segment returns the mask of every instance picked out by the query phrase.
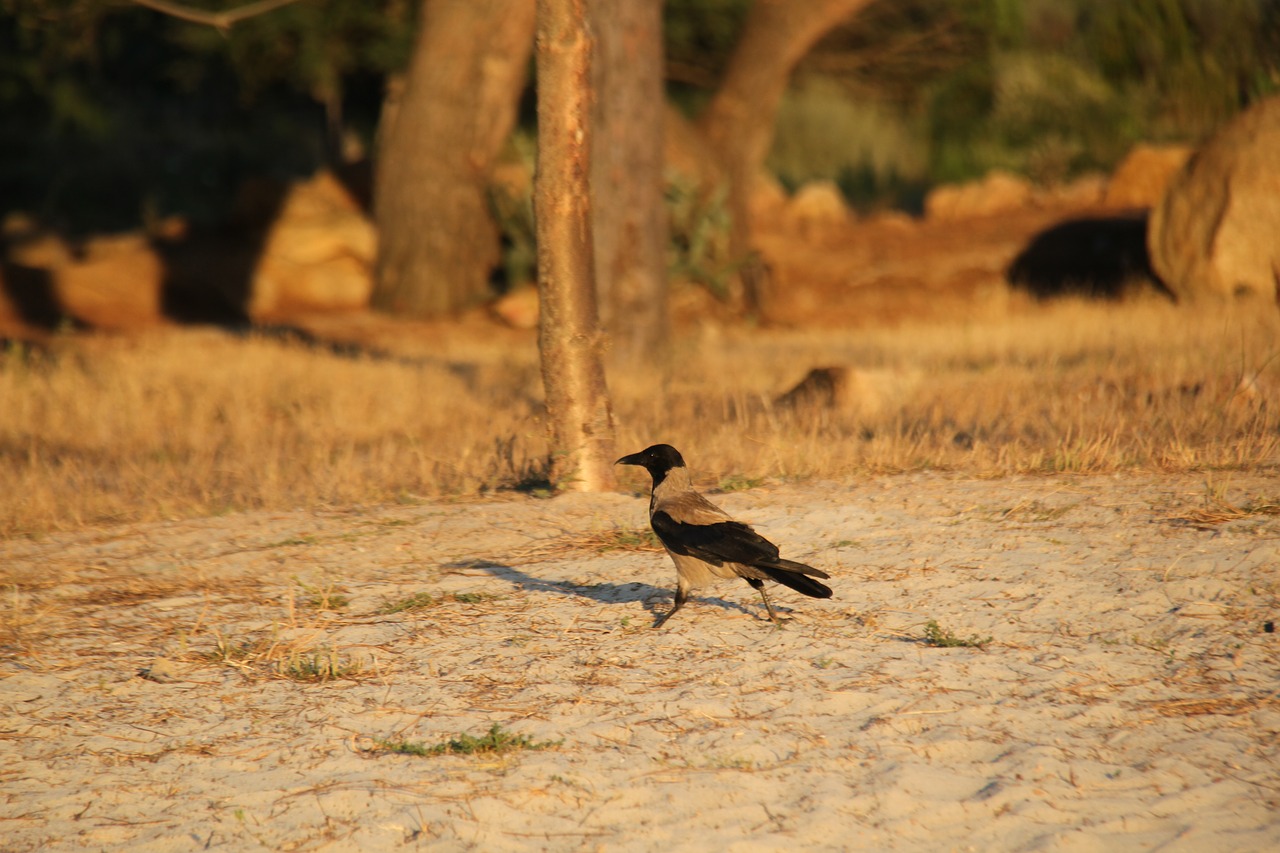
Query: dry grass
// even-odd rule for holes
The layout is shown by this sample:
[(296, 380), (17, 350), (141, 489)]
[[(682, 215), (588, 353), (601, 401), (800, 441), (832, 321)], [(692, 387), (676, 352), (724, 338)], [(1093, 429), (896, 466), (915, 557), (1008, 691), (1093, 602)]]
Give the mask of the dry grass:
[[(1274, 313), (1195, 315), (1152, 300), (1125, 304), (1060, 303), (986, 322), (844, 333), (731, 330), (689, 335), (677, 341), (668, 373), (613, 370), (611, 377), (620, 454), (662, 440), (681, 446), (706, 483), (753, 483), (765, 477), (840, 479), (866, 473), (942, 468), (984, 477), (1019, 472), (1245, 469), (1276, 464), (1280, 433), (1278, 338)], [(250, 509), (408, 501), (540, 486), (548, 451), (540, 408), (541, 390), (533, 339), (477, 339), (418, 358), (352, 356), (294, 341), (193, 330), (171, 330), (133, 339), (66, 337), (45, 355), (12, 348), (0, 358), (0, 538), (90, 525), (208, 515)], [(849, 365), (874, 377), (855, 410), (782, 412), (767, 403), (817, 365)]]

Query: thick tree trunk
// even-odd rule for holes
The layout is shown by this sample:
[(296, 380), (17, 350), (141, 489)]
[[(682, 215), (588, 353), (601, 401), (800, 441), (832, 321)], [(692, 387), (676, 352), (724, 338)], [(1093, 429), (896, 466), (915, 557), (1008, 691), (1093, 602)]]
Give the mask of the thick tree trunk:
[(538, 154), (534, 193), (540, 295), (539, 340), (547, 408), (553, 443), (552, 483), (585, 491), (604, 490), (613, 487), (613, 421), (602, 361), (603, 335), (599, 325), (595, 292), (590, 187), (592, 84), (592, 40), (587, 25), (587, 0), (537, 0), (537, 70)]
[(593, 75), (597, 95), (592, 153), (592, 194), (596, 281), (603, 324), (609, 333), (614, 354), (624, 363), (656, 359), (665, 345), (667, 322), (667, 287), (666, 270), (667, 224), (663, 195), (665, 89), (663, 75), (662, 0), (588, 0), (596, 41)]
[(372, 302), (377, 309), (424, 318), (461, 310), (489, 296), (488, 275), (500, 258), (499, 234), (489, 208), (486, 186), (493, 160), (514, 124), (519, 97), (525, 82), (534, 21), (534, 0), (424, 0), (419, 36), (397, 110), (382, 129), (375, 187), (375, 214), (380, 234), (379, 262)]
[(760, 308), (762, 272), (752, 254), (749, 207), (752, 184), (760, 172), (772, 142), (777, 111), (794, 67), (823, 35), (872, 1), (866, 0), (754, 0), (722, 81), (699, 121), (706, 140), (720, 162), (728, 182), (728, 202), (732, 216), (730, 252), (743, 265), (741, 275), (745, 308), (754, 312)]

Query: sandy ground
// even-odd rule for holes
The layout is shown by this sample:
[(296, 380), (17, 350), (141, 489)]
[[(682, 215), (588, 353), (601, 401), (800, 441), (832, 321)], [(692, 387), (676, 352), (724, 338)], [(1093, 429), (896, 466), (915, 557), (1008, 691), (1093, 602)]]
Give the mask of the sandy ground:
[[(1276, 498), (1273, 479), (1220, 474), (1209, 487), (1200, 476), (1031, 478), (983, 481), (917, 474), (838, 484), (770, 485), (715, 498), (783, 546), (783, 554), (829, 569), (837, 598), (821, 602), (774, 588), (790, 619), (780, 631), (764, 620), (753, 590), (736, 581), (706, 591), (660, 631), (649, 627), (670, 602), (675, 573), (664, 554), (617, 541), (645, 523), (640, 495), (586, 495), (245, 515), (101, 530), (0, 544), (6, 582), (0, 688), (0, 849), (17, 851), (70, 849), (491, 850), (1274, 850), (1280, 839), (1280, 641), (1264, 627), (1280, 611), (1280, 516), (1201, 510), (1215, 489), (1239, 507)], [(437, 744), (462, 734), (483, 735), (493, 725), (556, 746), (494, 755), (401, 755), (378, 747), (379, 740)], [(319, 650), (361, 667), (354, 677), (308, 684), (281, 677), (279, 669)], [(936, 648), (922, 641), (929, 620), (960, 637), (991, 638), (983, 647)], [(387, 607), (422, 592), (436, 603), (388, 615)], [(232, 661), (212, 660), (219, 636)]]

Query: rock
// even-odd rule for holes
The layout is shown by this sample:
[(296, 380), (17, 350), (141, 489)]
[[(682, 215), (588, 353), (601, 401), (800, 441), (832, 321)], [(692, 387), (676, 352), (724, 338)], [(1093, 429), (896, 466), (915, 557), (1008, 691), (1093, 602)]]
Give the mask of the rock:
[(1061, 207), (1093, 207), (1103, 202), (1108, 184), (1108, 178), (1099, 172), (1082, 175), (1066, 183), (1045, 190), (1037, 195), (1042, 205)]
[(787, 223), (807, 239), (816, 238), (847, 225), (850, 220), (850, 212), (838, 187), (830, 181), (819, 181), (806, 184), (787, 202), (784, 215)]
[(777, 179), (768, 174), (760, 174), (752, 181), (748, 202), (750, 214), (754, 223), (763, 220), (775, 220), (784, 215), (789, 201), (785, 190)]
[(54, 270), (68, 266), (75, 262), (74, 253), (66, 241), (54, 233), (41, 231), (25, 232), (14, 241), (7, 253), (7, 260), (16, 265), (33, 269)]
[(499, 320), (509, 327), (517, 329), (532, 329), (537, 327), (539, 316), (539, 297), (536, 285), (529, 284), (516, 287), (489, 306), (491, 313)]
[(371, 294), (373, 269), (377, 250), (377, 236), (373, 222), (334, 174), (323, 171), (306, 181), (293, 184), (286, 190), (277, 213), (267, 227), (260, 257), (253, 271), (248, 314), (255, 319), (273, 318), (292, 313), (315, 311), (355, 310), (365, 307)]
[(901, 210), (887, 209), (871, 213), (864, 221), (867, 225), (878, 226), (893, 230), (905, 232), (913, 230), (920, 224), (920, 220)]
[(164, 264), (148, 238), (144, 234), (131, 233), (87, 240), (82, 250), (83, 260), (63, 267), (55, 273), (55, 290), (64, 309), (78, 320), (98, 328), (125, 328), (157, 322), (161, 319), (161, 293), (165, 275)]
[(489, 182), (490, 189), (498, 192), (512, 200), (528, 199), (532, 197), (534, 176), (531, 168), (526, 163), (516, 160), (508, 160), (495, 164), (490, 175)]
[(1178, 300), (1191, 301), (1257, 296), (1274, 303), (1280, 274), (1280, 97), (1272, 97), (1254, 105), (1223, 126), (1200, 148), (1175, 177), (1162, 201), (1153, 211), (1146, 236), (1153, 269)]
[(165, 274), (164, 265), (146, 234), (128, 233), (90, 238), (75, 247), (56, 234), (35, 229), (12, 235), (6, 261), (8, 286), (24, 292), (7, 307), (8, 312), (37, 325), (49, 326), (67, 318), (99, 328), (120, 329), (144, 326), (161, 320), (161, 290)]
[(841, 366), (815, 367), (795, 386), (774, 400), (775, 407), (799, 411), (818, 409), (834, 410), (846, 415), (868, 417), (880, 414), (892, 406), (900, 405), (919, 384), (920, 376), (915, 372), (888, 370), (862, 370)]
[(1103, 203), (1109, 207), (1132, 208), (1151, 208), (1160, 203), (1172, 179), (1185, 164), (1192, 154), (1190, 146), (1159, 146), (1140, 144), (1132, 149), (1118, 165), (1107, 183)]
[(1034, 188), (1027, 179), (1001, 170), (993, 170), (980, 180), (959, 184), (942, 185), (929, 192), (925, 200), (925, 218), (932, 220), (954, 220), (993, 215), (1027, 207), (1034, 198)]
[(157, 657), (146, 667), (139, 671), (139, 677), (161, 684), (177, 682), (181, 680), (181, 671), (176, 663), (166, 657)]

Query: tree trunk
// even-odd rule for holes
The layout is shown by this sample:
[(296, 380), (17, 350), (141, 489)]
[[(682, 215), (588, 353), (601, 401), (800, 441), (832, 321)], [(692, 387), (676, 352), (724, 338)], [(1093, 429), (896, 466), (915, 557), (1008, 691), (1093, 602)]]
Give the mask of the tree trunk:
[(534, 21), (534, 0), (424, 0), (418, 39), (397, 110), (382, 129), (375, 187), (375, 215), (380, 235), (378, 270), (372, 301), (375, 308), (408, 316), (433, 317), (459, 311), (489, 296), (489, 273), (500, 260), (499, 234), (487, 200), (487, 182), (493, 161), (512, 128), (526, 75)]
[(777, 111), (795, 65), (824, 34), (868, 4), (872, 0), (754, 0), (718, 90), (700, 118), (701, 130), (724, 170), (728, 185), (728, 202), (732, 218), (729, 251), (741, 266), (742, 296), (747, 310), (754, 312), (761, 308), (763, 272), (752, 252), (749, 205), (753, 182), (760, 172), (772, 142)]
[(585, 491), (604, 490), (613, 487), (613, 421), (602, 361), (603, 335), (599, 326), (595, 290), (590, 188), (592, 84), (592, 38), (587, 26), (587, 0), (537, 0), (537, 75), (538, 153), (534, 195), (540, 293), (539, 340), (547, 408), (553, 443), (552, 483)]
[(624, 363), (655, 360), (665, 346), (667, 323), (667, 284), (666, 271), (667, 225), (663, 194), (665, 89), (663, 75), (662, 0), (588, 0), (596, 43), (593, 74), (597, 96), (591, 170), (596, 281), (603, 324), (609, 333), (614, 354)]

